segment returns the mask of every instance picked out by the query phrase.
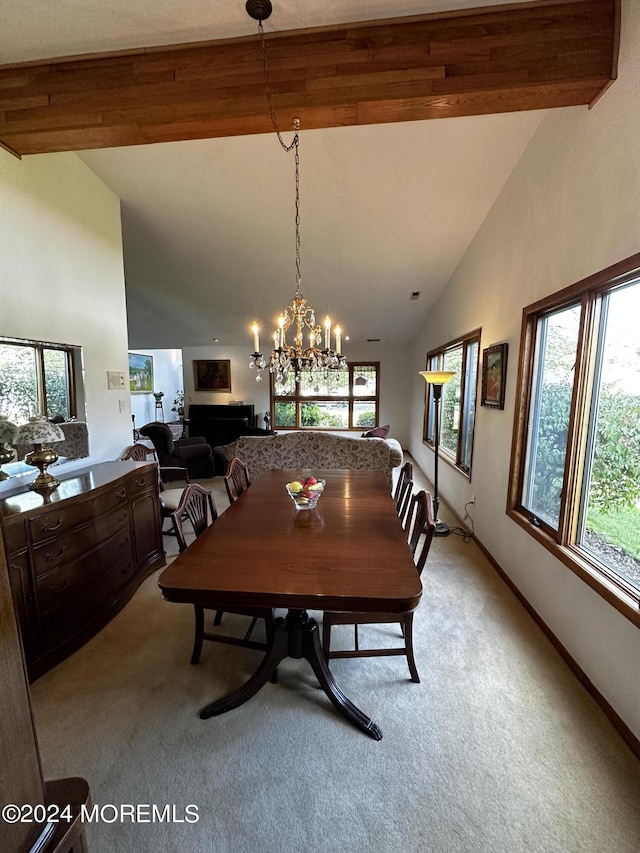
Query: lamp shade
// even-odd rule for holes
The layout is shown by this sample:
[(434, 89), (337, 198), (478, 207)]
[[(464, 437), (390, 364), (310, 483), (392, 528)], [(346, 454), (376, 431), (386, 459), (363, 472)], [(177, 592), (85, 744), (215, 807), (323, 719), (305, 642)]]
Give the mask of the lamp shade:
[(424, 378), (427, 383), (438, 385), (442, 385), (447, 383), (457, 374), (453, 371), (419, 371), (420, 375)]
[(9, 421), (7, 416), (3, 415), (0, 415), (0, 444), (4, 443), (11, 444), (18, 428), (16, 425)]
[(65, 435), (61, 428), (57, 425), (50, 422), (42, 416), (30, 417), (28, 422), (20, 426), (17, 430), (15, 437), (15, 444), (48, 444), (58, 442), (65, 440)]

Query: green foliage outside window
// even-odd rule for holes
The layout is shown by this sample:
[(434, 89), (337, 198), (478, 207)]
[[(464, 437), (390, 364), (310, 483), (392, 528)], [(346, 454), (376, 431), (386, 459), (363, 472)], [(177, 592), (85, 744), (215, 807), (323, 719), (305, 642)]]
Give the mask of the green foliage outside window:
[(371, 410), (371, 411), (362, 412), (358, 415), (357, 420), (357, 426), (361, 428), (372, 428), (376, 426), (375, 417), (375, 411)]
[[(640, 494), (640, 398), (631, 395), (604, 391), (600, 396), (599, 414), (591, 481), (590, 504), (595, 509), (604, 510), (621, 509), (635, 506)], [(541, 513), (556, 517), (559, 496), (563, 486), (565, 454), (567, 438), (567, 413), (570, 407), (571, 387), (565, 383), (546, 386), (541, 401), (537, 451), (535, 462), (536, 474), (532, 504)]]
[[(42, 413), (49, 417), (60, 414), (66, 419), (71, 417), (67, 362), (69, 356), (66, 350), (46, 347), (22, 345), (11, 343), (1, 343), (0, 348), (0, 413), (7, 415), (9, 419), (18, 424), (26, 422), (30, 416)], [(43, 384), (39, 384), (36, 363), (37, 354), (42, 356), (42, 366)], [(45, 394), (46, 392), (46, 411), (43, 411)]]

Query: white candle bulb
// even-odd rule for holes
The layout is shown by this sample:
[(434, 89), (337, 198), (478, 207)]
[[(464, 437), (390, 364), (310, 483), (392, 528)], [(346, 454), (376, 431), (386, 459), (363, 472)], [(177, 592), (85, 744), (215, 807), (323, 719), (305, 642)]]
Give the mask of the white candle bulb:
[(341, 328), (338, 324), (335, 329), (336, 345), (336, 354), (339, 355), (341, 354)]
[(279, 335), (279, 345), (281, 349), (284, 345), (284, 326), (285, 320), (283, 315), (280, 315), (278, 319)]
[(253, 333), (254, 339), (254, 352), (259, 354), (259, 329), (258, 324), (254, 322), (251, 328)]
[(325, 332), (325, 349), (330, 349), (331, 324), (330, 317), (327, 315), (324, 322)]

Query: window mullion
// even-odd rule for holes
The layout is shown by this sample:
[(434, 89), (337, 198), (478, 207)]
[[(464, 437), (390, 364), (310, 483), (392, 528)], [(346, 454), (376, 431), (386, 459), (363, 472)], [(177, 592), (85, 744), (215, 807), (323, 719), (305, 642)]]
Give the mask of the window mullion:
[(565, 463), (564, 486), (559, 512), (558, 535), (560, 544), (565, 545), (575, 544), (579, 520), (581, 499), (585, 465), (585, 453), (589, 433), (591, 402), (597, 355), (602, 301), (595, 298), (593, 294), (585, 293), (582, 299), (579, 342), (576, 354), (574, 385), (571, 406)]
[(460, 466), (462, 458), (462, 445), (465, 428), (465, 407), (464, 403), (466, 395), (467, 373), (467, 362), (468, 358), (469, 342), (465, 341), (463, 345), (462, 354), (461, 376), (460, 389), (460, 398), (458, 404), (458, 432), (456, 446), (456, 465)]
[(44, 350), (42, 346), (35, 347), (36, 363), (36, 376), (37, 386), (38, 404), (40, 409), (40, 413), (43, 417), (47, 418), (47, 399), (44, 362)]

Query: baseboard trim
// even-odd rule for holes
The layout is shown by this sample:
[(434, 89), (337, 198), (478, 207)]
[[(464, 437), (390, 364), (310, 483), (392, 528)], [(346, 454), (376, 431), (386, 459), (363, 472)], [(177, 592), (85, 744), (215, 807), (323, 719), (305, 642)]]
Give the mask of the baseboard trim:
[(472, 539), (497, 573), (510, 589), (567, 664), (576, 677), (598, 704), (616, 729), (626, 744), (636, 757), (640, 760), (640, 740), (629, 727), (591, 681), (566, 648), (561, 642), (513, 582), (488, 550), (474, 534)]

